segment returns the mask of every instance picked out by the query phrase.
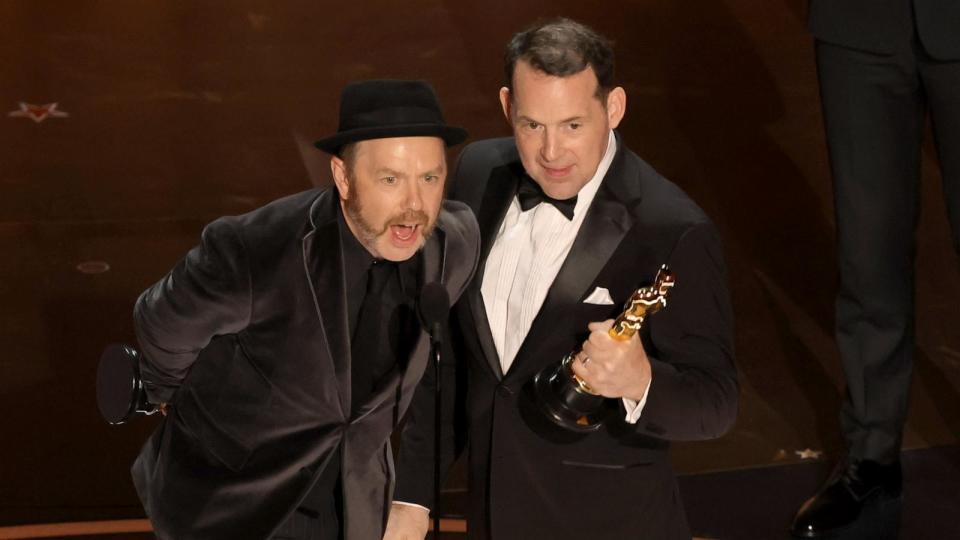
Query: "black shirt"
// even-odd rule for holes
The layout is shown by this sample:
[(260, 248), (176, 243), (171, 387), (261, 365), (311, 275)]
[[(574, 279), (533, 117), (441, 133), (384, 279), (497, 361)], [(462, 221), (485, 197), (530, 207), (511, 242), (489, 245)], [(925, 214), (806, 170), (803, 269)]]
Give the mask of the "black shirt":
[[(338, 217), (346, 289), (349, 332), (353, 340), (360, 308), (364, 298), (367, 285), (368, 271), (371, 264), (390, 263), (381, 259), (375, 259), (371, 253), (362, 245), (349, 228), (341, 210)], [(421, 251), (417, 251), (415, 255), (408, 260), (396, 263), (399, 269), (399, 293), (404, 304), (408, 304), (411, 308), (415, 308), (420, 286)]]

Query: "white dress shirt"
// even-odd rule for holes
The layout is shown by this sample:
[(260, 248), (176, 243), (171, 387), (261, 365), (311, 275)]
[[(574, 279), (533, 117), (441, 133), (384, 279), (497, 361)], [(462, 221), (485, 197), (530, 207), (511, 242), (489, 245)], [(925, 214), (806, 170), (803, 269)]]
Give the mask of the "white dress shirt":
[[(489, 324), (503, 373), (508, 373), (518, 351), (541, 307), (549, 290), (572, 246), (589, 208), (616, 153), (616, 140), (611, 129), (608, 138), (607, 148), (592, 179), (582, 187), (577, 196), (573, 219), (569, 220), (551, 204), (542, 203), (524, 213), (515, 196), (511, 202), (486, 260), (481, 289)], [(627, 421), (634, 424), (640, 416), (650, 384), (639, 402), (623, 398)]]

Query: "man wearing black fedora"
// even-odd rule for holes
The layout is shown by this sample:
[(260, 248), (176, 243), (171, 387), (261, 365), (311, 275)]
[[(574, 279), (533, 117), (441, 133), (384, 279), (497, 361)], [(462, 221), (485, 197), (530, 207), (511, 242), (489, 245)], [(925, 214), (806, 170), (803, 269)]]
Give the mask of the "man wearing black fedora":
[(335, 188), (315, 189), (281, 199), (244, 215), (219, 218), (204, 229), (201, 241), (166, 276), (139, 296), (134, 314), (142, 358), (140, 367), (150, 402), (165, 405), (166, 415), (132, 467), (133, 480), (157, 537), (180, 540), (229, 538), (370, 539), (382, 537), (392, 492), (393, 463), (388, 438), (411, 403), (422, 376), (428, 378), (429, 339), (416, 313), (421, 286), (439, 282), (453, 301), (460, 296), (473, 273), (478, 256), (478, 227), (466, 205), (442, 200), (446, 176), (445, 147), (465, 140), (465, 130), (446, 125), (432, 87), (420, 81), (367, 81), (348, 85), (342, 94), (338, 132), (315, 145), (330, 155)]

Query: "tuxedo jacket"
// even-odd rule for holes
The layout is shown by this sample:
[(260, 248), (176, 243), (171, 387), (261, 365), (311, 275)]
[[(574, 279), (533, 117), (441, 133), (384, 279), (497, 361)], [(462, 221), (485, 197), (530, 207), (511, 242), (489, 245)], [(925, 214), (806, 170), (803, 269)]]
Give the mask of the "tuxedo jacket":
[[(364, 404), (351, 412), (351, 353), (336, 190), (313, 190), (281, 199), (243, 216), (219, 218), (204, 229), (201, 242), (165, 277), (142, 294), (135, 307), (135, 323), (142, 354), (141, 370), (151, 402), (172, 402), (171, 409), (133, 464), (133, 481), (159, 539), (252, 539), (269, 537), (304, 498), (335, 449), (340, 446), (344, 502), (344, 537), (349, 540), (381, 538), (392, 491), (393, 462), (388, 438), (410, 401), (427, 364), (429, 339), (422, 329), (409, 357), (402, 358)], [(479, 239), (474, 216), (462, 203), (444, 202), (435, 234), (424, 245), (421, 283), (440, 281), (452, 299), (460, 297), (476, 265)]]
[(878, 54), (891, 54), (909, 49), (911, 40), (916, 37), (931, 56), (939, 60), (960, 60), (960, 0), (810, 0), (809, 28), (817, 39), (834, 44)]
[[(732, 312), (727, 292), (724, 263), (717, 231), (701, 210), (680, 190), (624, 146), (617, 135), (618, 150), (569, 252), (508, 372), (502, 373), (481, 294), (483, 264), (524, 173), (512, 138), (487, 140), (468, 145), (461, 154), (451, 197), (464, 202), (477, 214), (481, 232), (481, 262), (471, 284), (455, 307), (451, 329), (458, 362), (468, 370), (466, 399), (469, 481), (468, 531), (471, 538), (495, 540), (541, 538), (567, 539), (691, 538), (667, 455), (669, 441), (716, 438), (729, 429), (737, 413), (738, 385), (733, 359)], [(639, 422), (627, 424), (621, 400), (608, 400), (608, 416), (600, 430), (587, 434), (570, 433), (549, 423), (537, 408), (530, 386), (533, 376), (579, 346), (588, 334), (587, 323), (616, 317), (631, 294), (640, 287), (651, 285), (660, 266), (667, 263), (677, 279), (664, 309), (648, 318), (640, 334), (652, 366), (652, 384)], [(407, 440), (430, 440), (405, 433), (398, 469), (397, 499), (430, 504), (429, 487), (423, 485), (423, 464), (407, 453)], [(596, 305), (583, 302), (598, 287), (606, 288), (618, 305)]]

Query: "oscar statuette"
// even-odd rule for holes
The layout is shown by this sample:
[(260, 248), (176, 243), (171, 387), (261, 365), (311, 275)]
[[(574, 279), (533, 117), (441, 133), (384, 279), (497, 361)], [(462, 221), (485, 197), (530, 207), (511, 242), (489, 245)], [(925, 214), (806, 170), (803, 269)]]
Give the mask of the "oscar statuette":
[[(538, 405), (553, 423), (572, 431), (589, 432), (598, 429), (602, 423), (605, 397), (595, 393), (588, 384), (573, 372), (571, 365), (580, 349), (568, 353), (558, 364), (549, 366), (534, 376), (533, 383)], [(608, 332), (611, 338), (622, 341), (629, 339), (640, 330), (647, 316), (665, 307), (667, 296), (675, 281), (667, 266), (663, 265), (658, 272), (652, 285), (641, 288), (634, 292), (625, 304), (624, 309)]]

